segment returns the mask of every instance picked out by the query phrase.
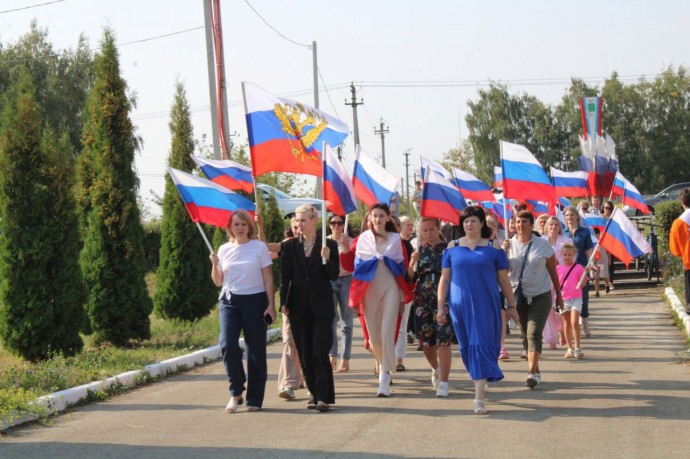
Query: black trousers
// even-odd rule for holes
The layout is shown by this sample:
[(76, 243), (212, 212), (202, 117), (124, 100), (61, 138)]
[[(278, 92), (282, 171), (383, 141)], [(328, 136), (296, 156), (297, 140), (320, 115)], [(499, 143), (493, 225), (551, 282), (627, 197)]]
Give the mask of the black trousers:
[(685, 293), (686, 307), (686, 311), (690, 311), (690, 270), (686, 270), (685, 272), (684, 270), (685, 286)]
[(333, 372), (330, 363), (329, 353), (332, 343), (332, 325), (333, 319), (323, 319), (315, 317), (307, 307), (307, 311), (299, 317), (290, 317), (290, 324), (299, 356), (305, 381), (315, 403), (320, 401), (330, 404), (335, 403), (335, 396)]

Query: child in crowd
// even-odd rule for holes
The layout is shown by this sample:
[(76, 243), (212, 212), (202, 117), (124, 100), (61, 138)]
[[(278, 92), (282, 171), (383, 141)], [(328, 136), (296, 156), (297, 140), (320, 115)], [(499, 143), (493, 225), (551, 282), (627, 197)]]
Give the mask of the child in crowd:
[[(610, 288), (608, 269), (609, 263), (607, 251), (603, 247), (599, 246), (598, 247), (594, 257), (594, 262), (595, 266), (594, 273), (594, 277), (595, 297), (600, 297), (600, 283), (602, 279), (605, 284), (605, 292), (609, 294)], [(594, 232), (597, 238), (599, 238), (601, 232), (599, 228), (594, 228)]]
[(564, 303), (564, 308), (561, 312), (566, 337), (567, 351), (564, 358), (583, 358), (584, 354), (580, 346), (580, 336), (579, 319), (582, 307), (582, 287), (587, 281), (586, 275), (583, 280), (584, 267), (575, 263), (577, 251), (573, 243), (565, 243), (561, 249), (562, 264), (557, 265), (557, 271)]

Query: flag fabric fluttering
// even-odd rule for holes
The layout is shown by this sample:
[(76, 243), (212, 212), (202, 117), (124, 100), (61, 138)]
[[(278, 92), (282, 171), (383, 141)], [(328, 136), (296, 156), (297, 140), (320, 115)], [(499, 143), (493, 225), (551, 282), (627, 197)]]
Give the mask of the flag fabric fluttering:
[(428, 170), (432, 171), (450, 181), (452, 182), (453, 176), (447, 169), (437, 162), (420, 155), (421, 171), (421, 177), (424, 181)]
[(458, 224), (461, 210), (468, 206), (461, 192), (449, 181), (443, 177), (427, 169), (427, 176), (424, 181), (422, 196), (420, 215), (424, 217), (436, 218)]
[(228, 222), (233, 212), (239, 209), (244, 209), (253, 214), (255, 210), (255, 204), (248, 199), (209, 180), (172, 168), (168, 168), (168, 172), (177, 188), (191, 218), (193, 222), (199, 222), (223, 228)]
[(298, 102), (273, 96), (255, 84), (248, 82), (242, 83), (253, 174), (256, 177), (272, 171), (298, 173), (318, 176), (322, 176), (322, 167), (320, 153), (324, 142), (333, 148), (342, 143), (349, 133), (349, 128), (345, 123), (319, 110)]
[(651, 213), (644, 199), (635, 186), (618, 172), (614, 181), (614, 188), (619, 189), (621, 182), (623, 186), (622, 203), (636, 209), (645, 214), (649, 214)]
[(495, 198), (489, 186), (485, 184), (475, 176), (468, 172), (453, 168), (452, 171), (454, 177), (451, 181), (460, 191), (462, 195), (465, 199), (470, 199), (476, 201), (493, 201)]
[(326, 202), (327, 208), (337, 215), (344, 216), (356, 210), (357, 204), (354, 190), (351, 178), (343, 165), (329, 146), (326, 146), (323, 155), (324, 162), (323, 181), (323, 198)]
[(567, 172), (551, 167), (550, 171), (554, 189), (557, 197), (588, 197), (588, 193), (587, 182), (589, 177), (587, 172), (581, 171)]
[(250, 194), (253, 193), (254, 185), (251, 168), (230, 160), (212, 160), (201, 158), (192, 154), (191, 157), (207, 178), (211, 181), (231, 190), (241, 190)]
[(493, 179), (493, 187), (496, 189), (502, 189), (503, 187), (503, 177), (502, 168), (499, 166), (494, 166)]
[(603, 231), (607, 223), (607, 219), (603, 216), (591, 213), (586, 213), (582, 212), (580, 214), (582, 221), (583, 226), (594, 228), (599, 228), (600, 231)]
[(615, 257), (624, 262), (626, 266), (638, 256), (648, 253), (652, 253), (652, 249), (649, 243), (637, 229), (635, 225), (627, 218), (625, 214), (620, 208), (616, 208), (613, 213), (599, 239), (599, 244)]
[(398, 185), (398, 178), (387, 171), (373, 160), (360, 146), (357, 146), (353, 175), (353, 186), (356, 197), (369, 206), (381, 202), (385, 203), (389, 205)]
[(555, 190), (548, 176), (532, 153), (522, 145), (501, 141), (501, 162), (503, 174), (503, 193), (506, 198), (525, 200), (529, 199), (545, 201), (551, 203), (556, 201)]
[(625, 184), (628, 180), (618, 171), (615, 176), (611, 192), (611, 198), (618, 197), (622, 197), (625, 193)]

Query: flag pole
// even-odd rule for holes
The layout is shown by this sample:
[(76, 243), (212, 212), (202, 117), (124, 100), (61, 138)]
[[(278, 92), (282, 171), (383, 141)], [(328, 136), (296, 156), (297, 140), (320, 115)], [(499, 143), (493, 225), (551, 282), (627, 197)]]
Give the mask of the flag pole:
[[(258, 193), (257, 182), (255, 173), (253, 156), (251, 153), (251, 146), (250, 148), (250, 157), (252, 168), (252, 176), (254, 184), (254, 193), (256, 209), (256, 212), (259, 212), (259, 198)], [(241, 85), (242, 87), (242, 91), (243, 101), (245, 112), (245, 116), (248, 114), (245, 88), (244, 80)], [(247, 129), (250, 129), (249, 125)]]
[(208, 248), (210, 253), (212, 253), (214, 252), (213, 248), (208, 239), (199, 222), (195, 222), (197, 227), (199, 230)]
[(504, 218), (504, 222), (506, 234), (509, 236), (509, 224), (507, 214), (507, 202), (505, 192), (505, 173), (503, 167), (503, 142), (499, 140), (500, 152), (501, 167), (502, 187), (503, 202)]
[[(597, 244), (594, 249), (588, 261), (587, 266), (588, 267), (592, 265), (598, 249), (600, 247), (601, 241), (604, 237), (607, 232), (613, 218), (614, 213), (620, 209), (616, 208), (609, 219), (603, 231), (598, 239)], [(581, 285), (587, 275), (587, 270), (585, 269), (577, 285)]]
[[(321, 179), (322, 201), (322, 247), (326, 247), (326, 207), (326, 202), (324, 198), (325, 183), (326, 167), (327, 167), (326, 160), (326, 143), (324, 140), (323, 144), (321, 156), (322, 156), (322, 175)], [(327, 261), (325, 257), (322, 257), (322, 264), (326, 265)]]

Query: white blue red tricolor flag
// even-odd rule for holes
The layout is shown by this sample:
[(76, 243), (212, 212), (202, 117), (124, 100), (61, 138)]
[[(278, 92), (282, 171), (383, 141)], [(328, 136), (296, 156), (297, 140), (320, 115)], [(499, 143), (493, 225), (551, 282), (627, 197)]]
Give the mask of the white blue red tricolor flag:
[(475, 176), (468, 172), (453, 168), (452, 172), (454, 177), (451, 181), (460, 191), (465, 199), (468, 199), (476, 201), (493, 201), (495, 198), (488, 185), (485, 184)]
[(373, 279), (377, 269), (379, 260), (383, 261), (384, 265), (389, 269), (395, 278), (398, 285), (404, 294), (406, 302), (412, 301), (412, 296), (404, 277), (405, 269), (403, 247), (398, 233), (389, 233), (387, 244), (382, 253), (378, 251), (374, 234), (370, 231), (365, 231), (358, 237), (355, 255), (355, 268), (351, 285), (349, 301), (351, 307), (358, 307), (363, 300), (367, 289)]
[(209, 180), (231, 190), (242, 190), (250, 194), (253, 193), (254, 183), (251, 168), (230, 160), (211, 160), (198, 157), (192, 154), (191, 156), (194, 161)]
[(422, 196), (420, 215), (424, 217), (436, 218), (456, 224), (459, 222), (460, 212), (467, 204), (461, 192), (449, 181), (440, 175), (427, 169), (427, 176), (424, 181)]
[(323, 155), (323, 198), (326, 202), (327, 208), (336, 215), (344, 216), (356, 210), (357, 206), (355, 194), (351, 178), (342, 164), (330, 147), (326, 145)]
[(502, 170), (500, 166), (494, 166), (493, 181), (493, 187), (498, 189), (502, 189), (503, 185), (503, 175)]
[(551, 177), (556, 195), (558, 197), (588, 197), (588, 190), (587, 185), (589, 174), (584, 171), (567, 172), (551, 167), (550, 169)]
[(641, 255), (652, 252), (652, 248), (648, 242), (640, 233), (635, 226), (626, 216), (620, 208), (615, 208), (613, 213), (599, 239), (599, 244), (615, 257), (624, 262), (627, 266), (632, 260)]
[(602, 233), (607, 223), (607, 219), (603, 216), (591, 213), (587, 213), (581, 212), (580, 214), (582, 218), (582, 222), (583, 226), (595, 228), (599, 228)]
[(299, 173), (317, 176), (322, 176), (322, 166), (320, 154), (324, 142), (332, 147), (339, 145), (348, 136), (349, 128), (345, 123), (319, 110), (298, 102), (273, 96), (255, 84), (243, 81), (242, 85), (244, 97), (246, 118), (253, 173), (255, 177), (272, 171)]
[(618, 188), (617, 181), (622, 179), (624, 187), (622, 198), (622, 203), (636, 209), (645, 214), (649, 214), (651, 213), (644, 199), (638, 190), (631, 182), (624, 178), (618, 171), (616, 177), (614, 180), (614, 188)]
[(556, 201), (554, 189), (550, 179), (537, 160), (528, 149), (521, 145), (500, 141), (501, 149), (501, 163), (503, 175), (503, 194), (505, 198), (523, 200), (539, 200), (552, 203)]
[(197, 176), (172, 168), (167, 169), (187, 209), (192, 221), (203, 223), (223, 228), (228, 222), (233, 212), (239, 209), (244, 209), (253, 214), (255, 210), (254, 203), (242, 196), (215, 183)]
[(384, 169), (365, 153), (361, 147), (357, 146), (353, 175), (353, 185), (356, 197), (369, 206), (378, 203), (385, 203), (389, 205), (398, 185), (398, 178)]
[(431, 171), (443, 177), (449, 181), (453, 179), (453, 175), (439, 163), (435, 161), (429, 159), (423, 156), (420, 156), (421, 170), (421, 174), (422, 180), (425, 180), (427, 172), (427, 170)]
[(625, 185), (627, 181), (623, 175), (618, 171), (615, 176), (612, 188), (612, 197), (620, 196), (621, 198), (625, 193)]

